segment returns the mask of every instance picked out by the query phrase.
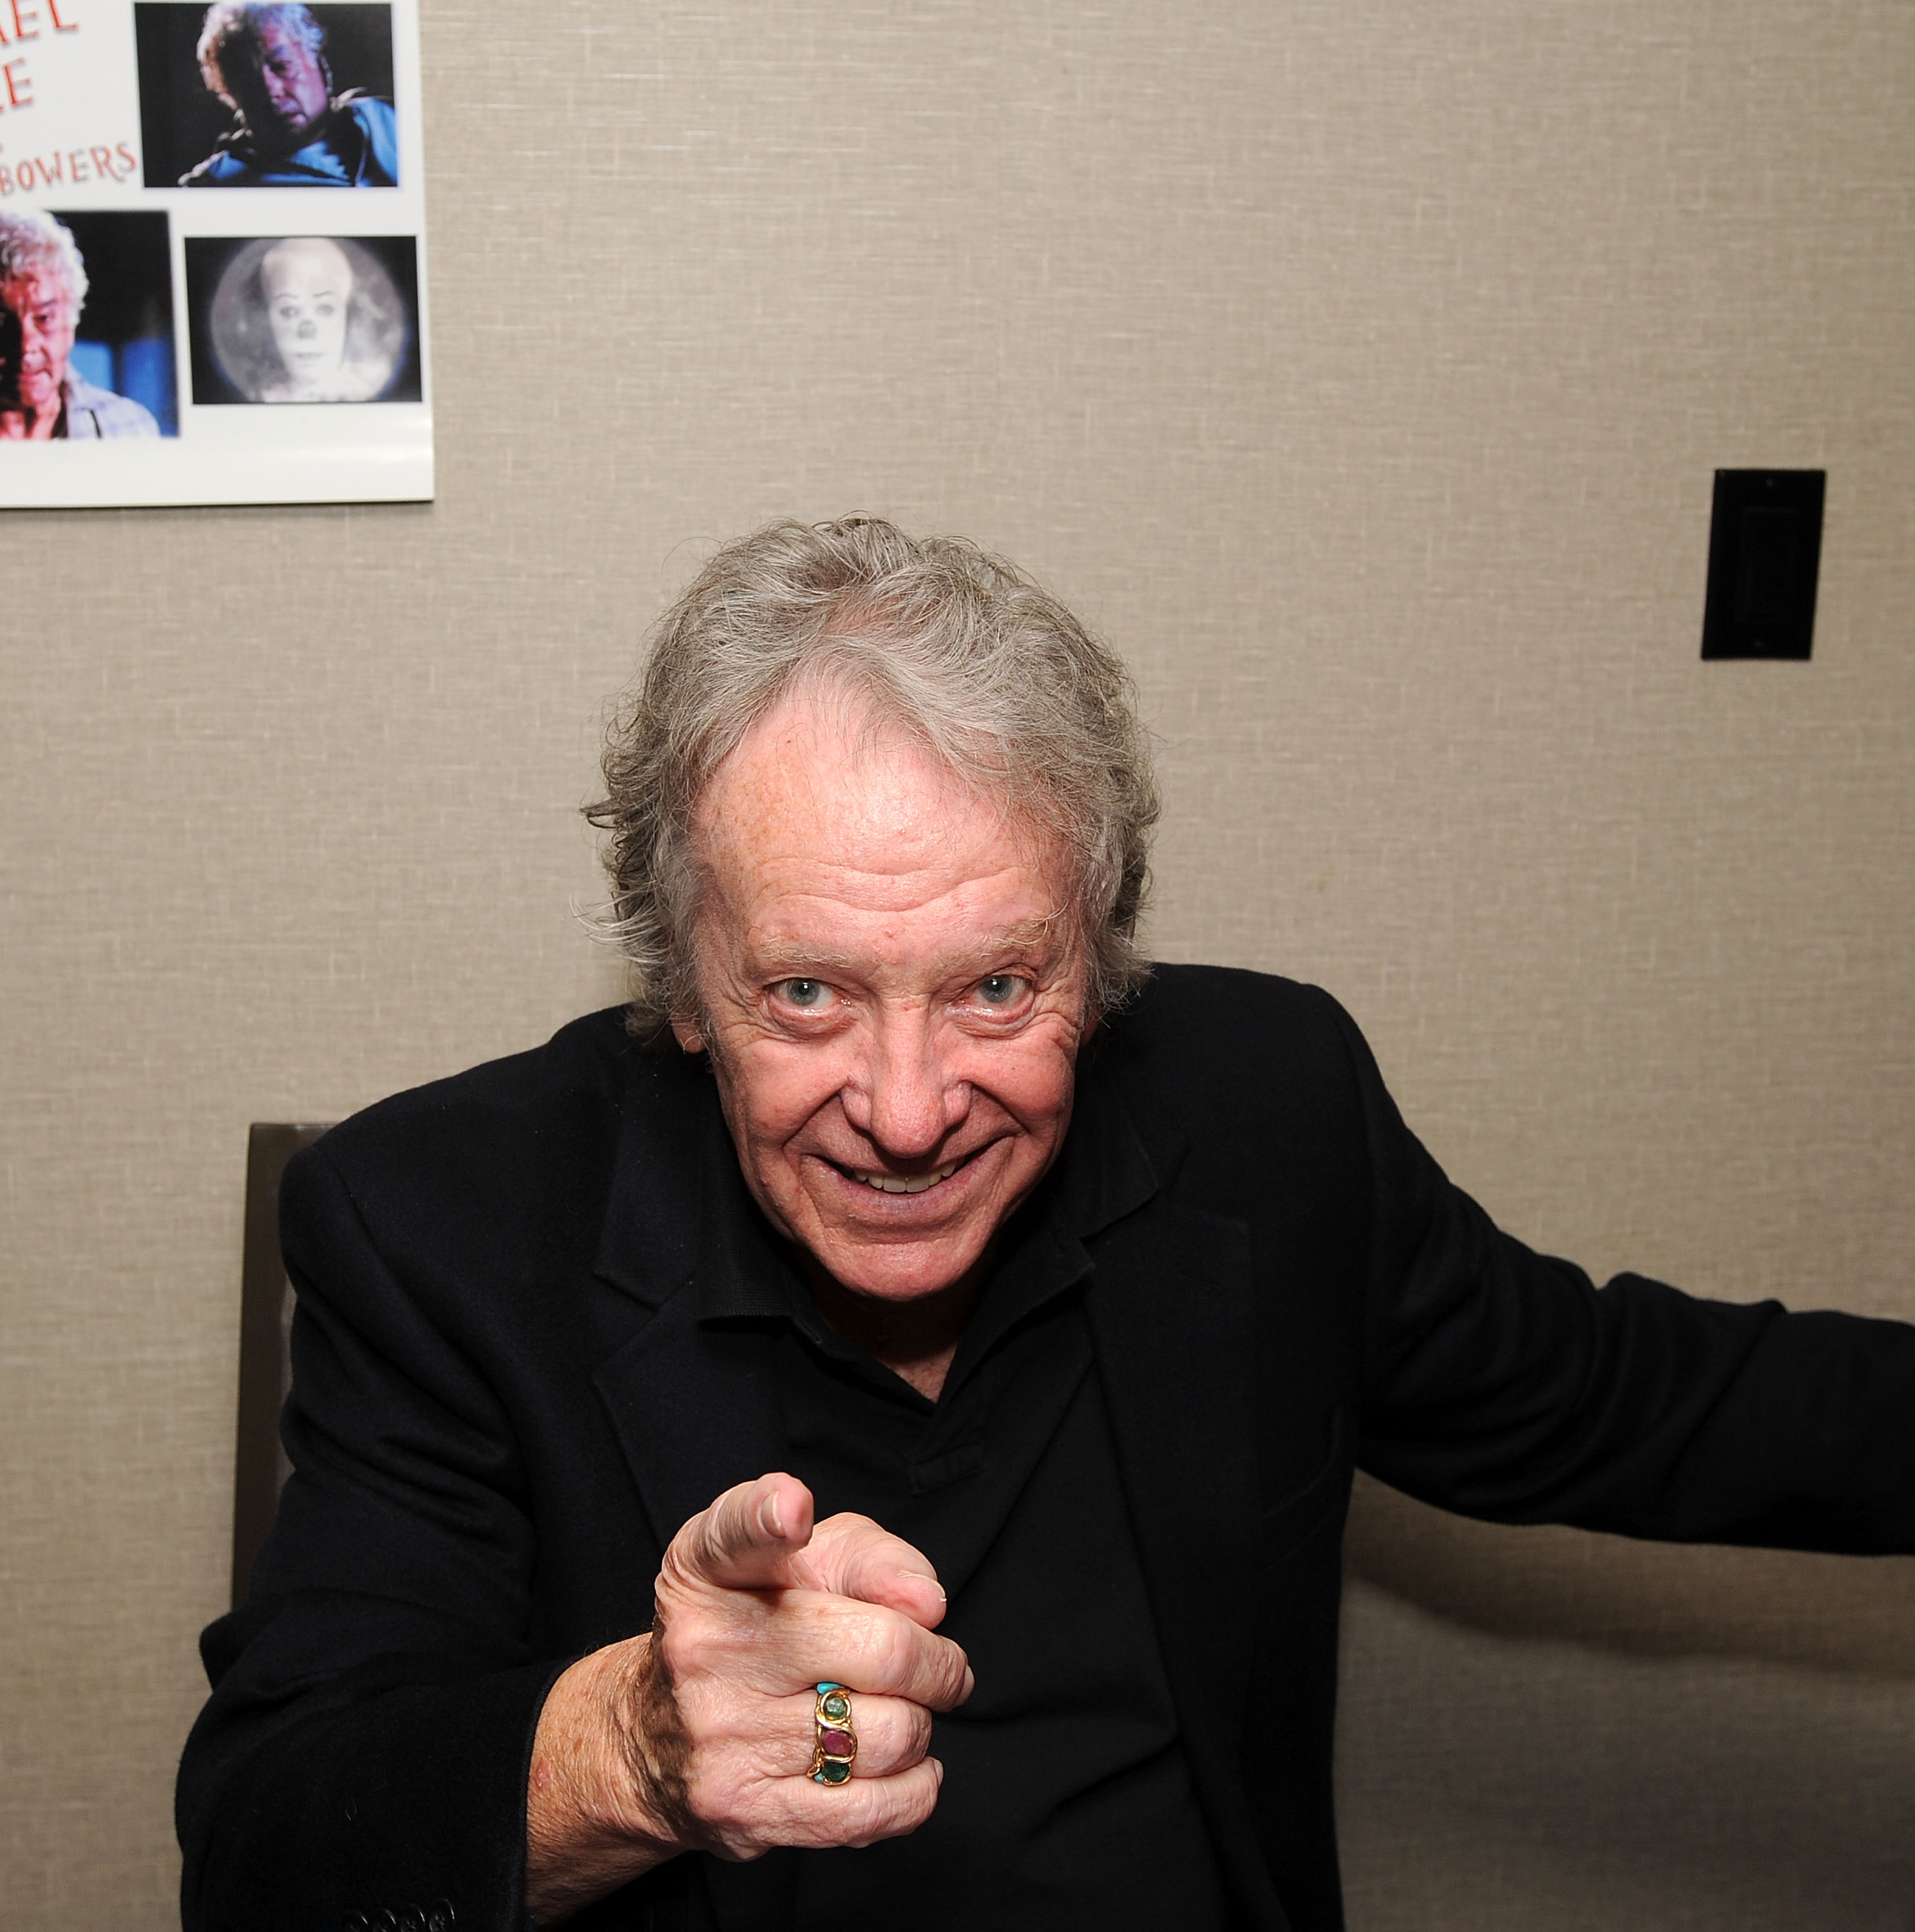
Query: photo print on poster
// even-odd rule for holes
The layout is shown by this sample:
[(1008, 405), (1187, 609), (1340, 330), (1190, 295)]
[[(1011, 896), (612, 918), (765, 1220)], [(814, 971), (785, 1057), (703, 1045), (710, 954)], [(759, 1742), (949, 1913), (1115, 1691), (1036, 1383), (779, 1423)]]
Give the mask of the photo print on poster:
[(272, 0), (140, 0), (134, 8), (146, 186), (394, 188), (399, 178), (398, 125), (395, 107), (392, 8), (389, 4), (280, 4)]
[(178, 395), (168, 217), (163, 212), (89, 211), (53, 212), (0, 206), (0, 440), (95, 440), (177, 436)]
[[(426, 502), (434, 494), (429, 282), (416, 0), (0, 0), (0, 212), (9, 272), (0, 274), (0, 510), (263, 503)], [(202, 194), (183, 181), (250, 194)]]
[(419, 402), (423, 397), (419, 348), (416, 249), (411, 236), (190, 238), (185, 242), (191, 340), (192, 396), (195, 404)]

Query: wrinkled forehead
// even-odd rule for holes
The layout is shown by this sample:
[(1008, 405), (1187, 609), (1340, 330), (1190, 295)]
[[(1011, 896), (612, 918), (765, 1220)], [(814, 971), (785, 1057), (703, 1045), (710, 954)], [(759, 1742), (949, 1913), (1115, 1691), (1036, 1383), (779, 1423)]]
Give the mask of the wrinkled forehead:
[(1008, 862), (1045, 881), (1059, 898), (1069, 897), (1072, 854), (1055, 826), (1028, 798), (982, 772), (960, 770), (894, 716), (834, 692), (794, 691), (755, 723), (710, 778), (695, 816), (695, 837), (702, 856), (748, 891), (819, 867), (872, 883), (890, 878), (908, 902), (926, 878), (953, 868), (995, 871)]
[(33, 266), (17, 274), (0, 278), (0, 303), (18, 316), (51, 308), (74, 309), (78, 306), (73, 291), (65, 277), (55, 270)]
[(315, 239), (279, 244), (266, 254), (260, 270), (262, 286), (269, 298), (287, 292), (314, 296), (329, 293), (342, 298), (350, 292), (353, 280), (350, 266), (343, 252), (329, 241)]

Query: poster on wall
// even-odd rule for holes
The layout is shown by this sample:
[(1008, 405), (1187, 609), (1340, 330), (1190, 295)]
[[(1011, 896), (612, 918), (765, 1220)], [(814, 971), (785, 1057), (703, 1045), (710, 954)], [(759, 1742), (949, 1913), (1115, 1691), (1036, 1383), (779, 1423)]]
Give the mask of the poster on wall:
[(0, 506), (13, 508), (430, 500), (434, 485), (416, 0), (0, 0)]

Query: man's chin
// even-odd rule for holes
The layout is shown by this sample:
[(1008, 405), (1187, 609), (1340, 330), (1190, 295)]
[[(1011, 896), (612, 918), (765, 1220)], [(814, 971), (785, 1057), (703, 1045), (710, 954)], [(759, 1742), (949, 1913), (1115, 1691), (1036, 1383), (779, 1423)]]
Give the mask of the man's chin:
[(266, 157), (277, 158), (288, 157), (317, 138), (320, 128), (317, 122), (293, 128), (275, 119), (266, 119), (253, 128), (252, 138), (257, 152)]
[(810, 1249), (814, 1260), (848, 1293), (875, 1300), (896, 1304), (926, 1300), (959, 1285), (974, 1268), (984, 1244), (968, 1240), (910, 1240), (894, 1237), (887, 1240), (826, 1240)]

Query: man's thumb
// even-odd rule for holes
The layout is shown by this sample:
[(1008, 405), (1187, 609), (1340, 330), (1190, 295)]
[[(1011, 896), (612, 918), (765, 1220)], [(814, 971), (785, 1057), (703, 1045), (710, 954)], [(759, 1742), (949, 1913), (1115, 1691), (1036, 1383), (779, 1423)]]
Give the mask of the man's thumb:
[(806, 1486), (790, 1474), (779, 1472), (735, 1486), (721, 1495), (706, 1510), (686, 1523), (674, 1540), (671, 1555), (686, 1577), (722, 1588), (749, 1589), (782, 1587), (790, 1582), (789, 1562), (812, 1540), (814, 1501)]

